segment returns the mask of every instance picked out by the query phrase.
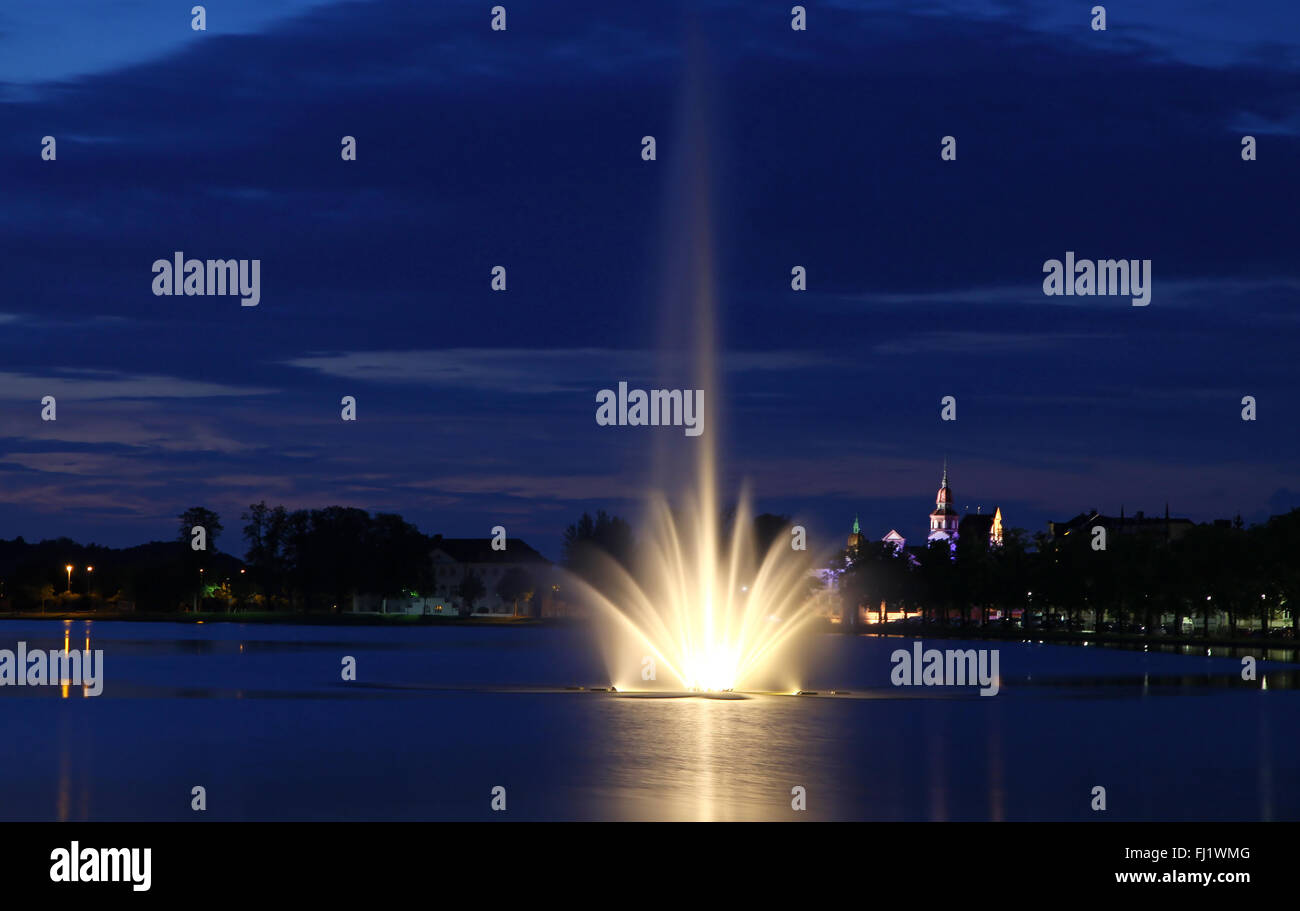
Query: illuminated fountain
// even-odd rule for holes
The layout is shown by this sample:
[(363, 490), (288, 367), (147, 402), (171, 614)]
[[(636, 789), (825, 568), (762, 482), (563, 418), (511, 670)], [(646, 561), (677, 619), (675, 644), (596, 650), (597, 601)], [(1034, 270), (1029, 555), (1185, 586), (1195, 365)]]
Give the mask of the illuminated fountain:
[[(689, 93), (685, 113), (690, 140), (681, 178), (670, 183), (679, 197), (669, 211), (686, 213), (687, 230), (669, 229), (676, 245), (665, 273), (682, 284), (663, 293), (665, 326), (689, 330), (687, 337), (664, 347), (670, 358), (676, 350), (693, 351), (693, 374), (710, 422), (700, 437), (665, 435), (656, 440), (678, 457), (676, 471), (663, 458), (657, 463), (664, 478), (692, 477), (688, 489), (678, 494), (674, 510), (663, 495), (653, 495), (639, 535), (635, 565), (627, 568), (605, 554), (592, 555), (597, 567), (571, 582), (609, 623), (601, 638), (614, 686), (620, 691), (656, 689), (675, 684), (687, 690), (716, 693), (749, 688), (775, 688), (789, 693), (798, 686), (792, 644), (798, 632), (813, 617), (812, 602), (816, 591), (810, 554), (793, 548), (789, 528), (767, 544), (758, 541), (746, 496), (725, 523), (718, 503), (717, 420), (721, 386), (714, 335), (708, 135), (713, 122), (700, 93)], [(671, 376), (680, 377), (681, 359), (672, 361)]]
[[(812, 618), (809, 561), (804, 551), (793, 551), (789, 533), (779, 534), (765, 552), (759, 552), (747, 503), (743, 501), (726, 529), (722, 527), (711, 472), (700, 477), (700, 488), (676, 516), (662, 496), (651, 500), (648, 525), (639, 542), (640, 565), (631, 572), (611, 558), (600, 555), (599, 584), (576, 583), (610, 623), (606, 641), (614, 685), (621, 691), (652, 688), (672, 682), (689, 691), (723, 692), (752, 687), (779, 687), (788, 692), (794, 673), (788, 648), (798, 631)], [(653, 684), (646, 676), (647, 667), (653, 671)]]

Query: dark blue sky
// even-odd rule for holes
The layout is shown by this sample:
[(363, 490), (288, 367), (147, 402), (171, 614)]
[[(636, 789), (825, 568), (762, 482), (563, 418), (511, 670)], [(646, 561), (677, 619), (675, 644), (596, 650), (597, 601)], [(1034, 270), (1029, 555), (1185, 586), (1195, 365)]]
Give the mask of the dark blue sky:
[[(705, 426), (721, 440), (728, 490), (749, 479), (761, 509), (797, 515), (824, 544), (860, 516), (866, 532), (922, 537), (945, 453), (959, 508), (1002, 506), (1007, 523), (1036, 530), (1090, 507), (1255, 520), (1300, 505), (1295, 364), (1300, 325), (1296, 214), (1300, 167), (1300, 13), (1291, 1), (1188, 9), (1178, 2), (1110, 4), (1107, 32), (1089, 29), (1089, 3), (944, 1), (810, 3), (807, 32), (789, 30), (789, 3), (508, 3), (508, 32), (488, 29), (490, 3), (208, 3), (208, 31), (190, 31), (189, 4), (85, 2), (0, 10), (0, 271), (0, 537), (67, 535), (117, 545), (172, 535), (181, 509), (203, 503), (222, 513), (230, 550), (248, 502), (398, 511), (430, 533), (484, 537), (498, 523), (555, 558), (562, 529), (586, 508), (637, 513), (656, 446), (690, 446), (680, 429), (600, 428), (594, 420), (597, 389), (663, 377), (659, 358), (675, 242), (712, 243), (724, 396)], [(178, 249), (193, 257), (262, 260), (261, 306), (243, 309), (234, 297), (153, 297), (151, 263)], [(1079, 257), (1152, 259), (1152, 304), (1135, 309), (1125, 297), (1043, 297), (1041, 264), (1072, 249)], [(683, 214), (679, 163), (707, 141), (712, 225), (707, 240)], [(704, 99), (707, 130), (682, 114), (688, 98)], [(339, 399), (356, 395), (360, 421), (340, 422)], [(358, 137), (358, 162), (339, 160), (341, 136)], [(809, 268), (808, 292), (788, 289), (793, 265)], [(489, 271), (506, 265), (510, 290), (492, 294)], [(957, 396), (958, 421), (939, 421), (941, 396)], [(58, 422), (40, 422), (39, 399), (58, 398)], [(957, 136), (958, 161), (940, 162), (941, 136)], [(1258, 137), (1258, 161), (1240, 160), (1242, 134)], [(1259, 421), (1240, 421), (1240, 398), (1258, 398)], [(659, 161), (640, 160), (644, 134), (658, 137)], [(40, 161), (40, 138), (57, 137), (58, 161)]]

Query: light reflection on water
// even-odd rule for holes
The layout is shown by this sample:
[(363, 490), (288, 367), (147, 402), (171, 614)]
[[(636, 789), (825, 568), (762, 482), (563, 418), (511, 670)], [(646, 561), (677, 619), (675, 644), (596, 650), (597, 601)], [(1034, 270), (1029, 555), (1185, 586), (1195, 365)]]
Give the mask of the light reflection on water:
[[(814, 819), (1086, 819), (1091, 786), (1107, 785), (1112, 819), (1300, 819), (1300, 701), (1292, 668), (1260, 662), (1261, 680), (1242, 682), (1237, 659), (1001, 643), (1003, 691), (991, 699), (946, 689), (888, 687), (889, 653), (898, 643), (847, 636), (821, 640), (809, 686), (852, 688), (847, 696), (650, 699), (564, 689), (569, 683), (599, 684), (602, 665), (576, 632), (545, 629), (339, 629), (97, 623), (92, 631), (48, 623), (0, 625), (0, 646), (61, 647), (76, 640), (105, 651), (105, 691), (98, 697), (67, 699), (67, 687), (0, 687), (0, 723), (22, 735), (21, 749), (10, 750), (0, 788), (0, 819), (187, 819), (191, 786), (208, 785), (214, 819), (487, 819), (490, 787), (506, 784), (514, 819), (783, 820)], [(355, 655), (361, 679), (353, 686), (338, 680), (340, 655)], [(807, 811), (791, 810), (792, 787), (806, 788)]]
[[(819, 740), (819, 732), (794, 699), (766, 696), (736, 701), (705, 699), (611, 699), (601, 709), (605, 725), (601, 756), (598, 794), (615, 818), (662, 820), (758, 820), (787, 815), (793, 819), (791, 788), (811, 785), (816, 761), (809, 748)], [(595, 801), (587, 809), (597, 810)]]

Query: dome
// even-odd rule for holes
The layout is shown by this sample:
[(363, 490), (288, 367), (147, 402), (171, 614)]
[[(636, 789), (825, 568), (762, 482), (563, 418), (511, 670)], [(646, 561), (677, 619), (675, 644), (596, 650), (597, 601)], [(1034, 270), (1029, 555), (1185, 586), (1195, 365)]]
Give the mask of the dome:
[(932, 517), (956, 515), (956, 511), (952, 503), (952, 497), (948, 482), (947, 464), (945, 459), (944, 468), (941, 485), (936, 496), (935, 510), (931, 515)]

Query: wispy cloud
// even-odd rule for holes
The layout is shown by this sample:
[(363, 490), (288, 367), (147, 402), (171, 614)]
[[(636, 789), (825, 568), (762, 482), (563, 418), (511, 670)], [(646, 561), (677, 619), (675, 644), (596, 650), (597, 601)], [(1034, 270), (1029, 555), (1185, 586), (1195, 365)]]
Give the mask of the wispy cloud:
[(480, 475), (464, 475), (439, 478), (428, 482), (416, 482), (408, 486), (458, 494), (493, 494), (527, 499), (562, 500), (635, 500), (644, 497), (644, 489), (625, 476), (605, 475), (550, 475), (519, 473), (487, 473)]
[[(647, 377), (663, 370), (688, 371), (690, 362), (684, 357), (663, 356), (650, 351), (583, 348), (530, 350), (517, 348), (459, 348), (400, 351), (361, 351), (327, 354), (312, 354), (284, 361), (289, 365), (340, 378), (380, 383), (429, 385), (535, 395), (588, 390), (617, 380)], [(726, 353), (721, 359), (725, 370), (732, 373), (794, 370), (825, 367), (831, 365), (825, 352), (797, 351), (748, 352)]]
[(127, 399), (175, 399), (252, 396), (272, 394), (275, 390), (268, 388), (246, 387), (160, 375), (134, 374), (107, 370), (76, 368), (61, 368), (54, 375), (45, 376), (0, 370), (0, 400), (39, 402), (45, 395), (53, 395), (57, 400), (80, 401)]
[[(847, 294), (823, 294), (812, 298), (834, 305), (892, 308), (953, 304), (997, 306), (1116, 307), (1118, 302), (1124, 307), (1130, 306), (1129, 298), (1103, 295), (1070, 296), (1060, 295), (1048, 296), (1043, 293), (1041, 279), (1032, 284), (998, 285), (945, 289), (919, 289), (912, 291), (871, 291)], [(1163, 306), (1222, 306), (1225, 301), (1246, 298), (1256, 301), (1278, 295), (1292, 295), (1300, 290), (1300, 277), (1278, 275), (1254, 277), (1220, 276), (1164, 278), (1160, 273), (1161, 262), (1155, 258), (1152, 265), (1152, 300)], [(1109, 258), (1109, 251), (1101, 251), (1096, 255), (1083, 248), (1062, 247), (1060, 251), (1052, 251), (1054, 258), (1062, 258), (1067, 249), (1074, 249), (1077, 259)], [(1025, 271), (1038, 277), (1043, 261), (1025, 263)], [(1139, 251), (1127, 251), (1131, 258), (1142, 258)]]
[(1059, 332), (1019, 332), (967, 330), (930, 332), (879, 343), (872, 347), (872, 353), (879, 355), (962, 354), (976, 352), (981, 354), (1031, 352), (1057, 347), (1098, 342), (1117, 337), (1109, 333)]

